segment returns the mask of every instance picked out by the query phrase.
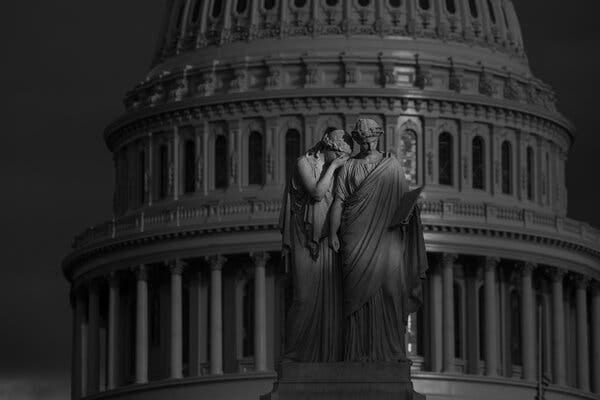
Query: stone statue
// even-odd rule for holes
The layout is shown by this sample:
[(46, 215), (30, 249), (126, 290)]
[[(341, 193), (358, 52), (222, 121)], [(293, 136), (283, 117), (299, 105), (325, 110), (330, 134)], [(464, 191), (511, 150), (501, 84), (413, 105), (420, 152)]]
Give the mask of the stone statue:
[(346, 163), (340, 170), (335, 187), (335, 199), (331, 208), (330, 239), (331, 248), (341, 255), (343, 283), (344, 347), (343, 361), (391, 361), (406, 360), (405, 333), (408, 315), (416, 310), (420, 302), (421, 279), (425, 278), (427, 260), (418, 206), (412, 209), (408, 223), (403, 226), (393, 226), (392, 220), (408, 187), (400, 161), (391, 153), (384, 154), (378, 150), (378, 143), (383, 131), (374, 120), (359, 119), (351, 136), (360, 144), (360, 152)]
[(341, 304), (341, 275), (338, 256), (329, 246), (326, 238), (329, 233), (328, 222), (329, 209), (333, 199), (333, 190), (336, 171), (348, 160), (352, 150), (352, 139), (344, 130), (328, 130), (318, 144), (299, 157), (286, 189), (281, 217), (284, 255), (291, 274), (293, 298), (289, 313), (286, 330), (286, 342), (284, 358), (295, 361), (306, 362), (326, 362), (339, 361), (343, 347), (341, 332), (342, 311)]

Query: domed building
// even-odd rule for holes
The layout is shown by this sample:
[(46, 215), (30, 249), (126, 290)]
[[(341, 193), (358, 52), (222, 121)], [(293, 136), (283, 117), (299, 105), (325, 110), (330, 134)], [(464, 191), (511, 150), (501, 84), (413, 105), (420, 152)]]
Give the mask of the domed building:
[(105, 140), (115, 160), (114, 217), (79, 234), (62, 268), (72, 286), (73, 328), (72, 399), (254, 399), (271, 391), (284, 344), (284, 321), (290, 286), (281, 259), (278, 219), (285, 182), (298, 156), (319, 140), (326, 127), (351, 129), (359, 116), (375, 119), (385, 130), (384, 148), (401, 156), (408, 180), (415, 186), (427, 186), (422, 215), (430, 266), (424, 288), (425, 306), (410, 318), (407, 339), (415, 390), (432, 399), (597, 399), (600, 389), (600, 231), (567, 217), (566, 159), (574, 138), (574, 127), (556, 108), (553, 89), (531, 74), (513, 2), (501, 0), (169, 0), (155, 60), (148, 75), (125, 96), (126, 112), (105, 130)]

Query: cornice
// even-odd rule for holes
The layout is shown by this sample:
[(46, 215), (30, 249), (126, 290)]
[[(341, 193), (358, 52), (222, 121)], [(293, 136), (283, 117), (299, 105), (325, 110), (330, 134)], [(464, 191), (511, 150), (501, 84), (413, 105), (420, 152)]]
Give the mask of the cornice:
[(510, 103), (502, 100), (477, 96), (452, 94), (441, 92), (431, 92), (423, 99), (423, 93), (417, 89), (376, 89), (354, 88), (351, 95), (345, 88), (331, 89), (316, 89), (286, 90), (258, 93), (254, 92), (198, 98), (174, 104), (167, 104), (149, 109), (127, 114), (109, 125), (105, 131), (105, 139), (108, 146), (113, 151), (120, 143), (128, 141), (132, 137), (147, 135), (148, 131), (159, 131), (186, 124), (200, 124), (202, 120), (217, 121), (267, 115), (290, 114), (341, 113), (387, 113), (410, 114), (418, 116), (434, 118), (459, 118), (475, 122), (486, 122), (517, 129), (537, 131), (546, 134), (555, 132), (564, 139), (553, 138), (559, 142), (565, 141), (567, 149), (574, 139), (572, 124), (557, 112), (542, 111), (536, 107)]
[[(274, 232), (278, 231), (277, 217), (280, 206), (280, 201), (270, 200), (258, 208), (239, 202), (232, 204), (207, 205), (195, 210), (185, 209), (178, 207), (174, 210), (159, 211), (158, 214), (142, 213), (107, 222), (87, 231), (76, 239), (73, 252), (64, 260), (63, 267), (65, 273), (68, 277), (77, 265), (99, 256), (125, 249), (147, 246), (155, 243), (218, 234), (267, 231)], [(450, 207), (444, 207), (442, 201), (424, 202), (422, 216), (425, 233), (432, 233), (485, 236), (501, 240), (518, 241), (572, 251), (600, 261), (600, 233), (587, 225), (560, 217), (546, 218), (526, 218), (523, 210), (510, 208), (506, 209), (492, 205), (449, 202)], [(168, 214), (169, 218), (160, 217)]]

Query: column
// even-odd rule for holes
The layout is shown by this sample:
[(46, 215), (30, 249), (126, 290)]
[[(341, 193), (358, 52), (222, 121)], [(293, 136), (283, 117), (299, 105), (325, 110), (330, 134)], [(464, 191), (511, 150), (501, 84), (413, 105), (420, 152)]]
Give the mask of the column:
[(223, 369), (222, 338), (223, 334), (222, 323), (222, 279), (221, 274), (222, 268), (226, 260), (223, 256), (218, 255), (209, 258), (211, 270), (210, 295), (210, 374), (223, 374)]
[(563, 282), (565, 273), (562, 269), (555, 268), (552, 272), (552, 277), (553, 281), (552, 286), (553, 312), (553, 334), (552, 338), (553, 346), (553, 367), (554, 377), (553, 382), (558, 385), (566, 386), (566, 355), (564, 331), (564, 311), (563, 288)]
[(457, 258), (457, 254), (443, 253), (442, 274), (443, 296), (443, 372), (454, 372), (455, 368), (455, 338), (454, 315), (454, 280), (453, 275), (454, 263)]
[(430, 367), (432, 372), (442, 372), (442, 347), (443, 343), (442, 322), (442, 279), (439, 265), (437, 265), (431, 270), (430, 283), (430, 300), (431, 322), (430, 326), (431, 346), (431, 354)]
[(207, 318), (207, 304), (206, 291), (204, 290), (203, 271), (199, 269), (193, 272), (191, 283), (191, 292), (190, 313), (192, 342), (190, 344), (191, 351), (190, 364), (191, 375), (195, 375), (200, 376), (204, 373), (203, 369), (207, 358), (206, 352), (207, 348), (208, 323)]
[(589, 346), (587, 316), (587, 288), (589, 284), (589, 278), (582, 276), (578, 276), (576, 279), (576, 303), (577, 325), (577, 380), (579, 389), (586, 391), (590, 391), (589, 368)]
[(171, 325), (170, 332), (171, 336), (170, 347), (170, 377), (173, 379), (178, 379), (183, 377), (183, 366), (182, 362), (183, 344), (183, 321), (182, 292), (182, 275), (184, 267), (184, 263), (180, 260), (174, 260), (168, 264), (171, 275)]
[(107, 364), (107, 384), (108, 390), (116, 388), (118, 384), (117, 380), (118, 378), (118, 352), (119, 348), (118, 341), (118, 327), (120, 302), (119, 293), (119, 278), (115, 272), (112, 272), (109, 277), (108, 321), (108, 329)]
[(95, 281), (91, 281), (89, 285), (88, 294), (88, 359), (87, 382), (87, 395), (96, 394), (99, 390), (99, 355), (99, 296), (97, 283)]
[(536, 380), (535, 337), (535, 326), (534, 297), (532, 283), (532, 272), (535, 267), (533, 263), (522, 263), (522, 311), (521, 315), (522, 327), (522, 347), (523, 379), (531, 381)]
[(136, 332), (135, 355), (135, 383), (142, 384), (148, 382), (148, 296), (147, 273), (145, 265), (140, 265), (136, 270)]
[(83, 365), (83, 357), (84, 353), (83, 348), (83, 326), (85, 322), (85, 302), (80, 288), (72, 290), (75, 304), (74, 307), (74, 319), (73, 342), (73, 348), (72, 383), (72, 397), (74, 400), (84, 396), (84, 391), (82, 383)]
[(254, 358), (256, 371), (263, 371), (267, 370), (267, 344), (266, 313), (266, 264), (269, 259), (269, 254), (265, 252), (252, 255), (254, 263), (254, 283), (255, 287), (254, 294), (254, 307), (255, 311), (254, 324)]
[(498, 330), (496, 321), (497, 311), (496, 286), (496, 270), (500, 259), (497, 258), (487, 257), (485, 267), (485, 284), (484, 289), (485, 317), (485, 348), (486, 376), (496, 376), (498, 367)]
[(600, 282), (594, 281), (592, 285), (591, 314), (592, 332), (592, 378), (592, 391), (597, 394), (600, 394)]

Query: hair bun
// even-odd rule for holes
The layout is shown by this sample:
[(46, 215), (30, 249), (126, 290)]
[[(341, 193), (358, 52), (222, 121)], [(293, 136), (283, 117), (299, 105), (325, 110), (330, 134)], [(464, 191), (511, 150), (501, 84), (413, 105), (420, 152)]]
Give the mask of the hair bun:
[(357, 141), (361, 141), (367, 138), (372, 137), (378, 137), (383, 134), (383, 130), (378, 124), (378, 123), (371, 119), (358, 119), (354, 128), (352, 135)]

